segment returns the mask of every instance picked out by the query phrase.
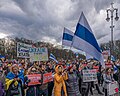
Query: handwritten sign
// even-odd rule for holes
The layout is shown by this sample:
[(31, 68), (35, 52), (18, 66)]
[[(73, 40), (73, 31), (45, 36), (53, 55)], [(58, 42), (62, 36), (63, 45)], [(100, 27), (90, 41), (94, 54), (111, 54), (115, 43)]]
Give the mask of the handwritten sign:
[(30, 60), (31, 62), (36, 61), (48, 61), (48, 52), (47, 48), (31, 48), (29, 49), (30, 55)]

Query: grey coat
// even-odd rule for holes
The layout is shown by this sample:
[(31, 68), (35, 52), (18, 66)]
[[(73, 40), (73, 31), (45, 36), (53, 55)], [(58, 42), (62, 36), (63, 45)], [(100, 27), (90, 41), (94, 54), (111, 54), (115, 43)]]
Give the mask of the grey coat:
[(114, 81), (113, 75), (108, 75), (104, 74), (103, 76), (104, 80), (103, 86), (106, 90), (107, 89), (109, 82), (110, 84), (113, 80)]
[(76, 74), (74, 73), (70, 73), (72, 74), (68, 73), (68, 81), (67, 79), (66, 84), (67, 88), (68, 96), (81, 96), (79, 90), (79, 85), (78, 80), (79, 80)]

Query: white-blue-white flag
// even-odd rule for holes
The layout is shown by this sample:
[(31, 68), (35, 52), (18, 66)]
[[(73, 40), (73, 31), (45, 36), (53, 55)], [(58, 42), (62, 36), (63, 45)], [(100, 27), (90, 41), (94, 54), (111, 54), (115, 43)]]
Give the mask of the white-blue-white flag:
[(114, 56), (112, 54), (111, 57), (111, 61), (116, 61)]
[(90, 55), (86, 53), (86, 60), (91, 59), (92, 59), (94, 58)]
[(64, 28), (63, 36), (62, 41), (62, 45), (68, 46), (72, 47), (71, 46), (74, 34), (73, 32), (66, 28)]
[(105, 67), (104, 61), (103, 58), (102, 53), (98, 44), (95, 37), (94, 36), (94, 35), (88, 23), (86, 18), (83, 13), (82, 11), (82, 13), (79, 20), (78, 24), (77, 24), (75, 33), (73, 39), (72, 46), (77, 49), (79, 50), (83, 50), (84, 51), (88, 54), (95, 58), (99, 61), (100, 61), (103, 67)]
[(51, 59), (57, 63), (58, 63), (58, 62), (55, 56), (51, 53), (49, 57)]

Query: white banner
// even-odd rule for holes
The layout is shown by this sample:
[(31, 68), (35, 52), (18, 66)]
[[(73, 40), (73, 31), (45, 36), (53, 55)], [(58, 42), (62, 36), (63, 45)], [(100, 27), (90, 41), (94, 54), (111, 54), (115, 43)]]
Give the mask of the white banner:
[(109, 83), (108, 88), (108, 93), (109, 95), (113, 95), (119, 92), (119, 90), (118, 83), (116, 82), (111, 82), (113, 83)]
[(30, 58), (29, 49), (29, 48), (33, 46), (31, 45), (30, 45), (18, 42), (17, 45), (17, 57), (24, 58)]
[(30, 60), (31, 62), (36, 61), (48, 61), (48, 52), (47, 48), (30, 48), (29, 53), (30, 51)]
[(93, 70), (83, 70), (83, 82), (86, 82), (97, 81), (97, 74), (96, 69), (91, 69)]

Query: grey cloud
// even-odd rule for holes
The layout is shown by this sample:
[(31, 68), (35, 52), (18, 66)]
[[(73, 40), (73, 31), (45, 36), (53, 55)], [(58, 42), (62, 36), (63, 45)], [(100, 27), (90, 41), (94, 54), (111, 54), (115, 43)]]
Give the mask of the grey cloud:
[[(77, 23), (80, 16), (80, 14), (82, 11), (84, 12), (89, 23), (93, 30), (93, 32), (99, 43), (105, 42), (104, 38), (105, 39), (106, 37), (106, 41), (109, 41), (110, 30), (109, 25), (111, 23), (108, 23), (105, 21), (106, 17), (106, 12), (105, 10), (109, 7), (110, 3), (113, 0), (4, 0), (0, 0), (3, 2), (1, 3), (0, 4), (0, 32), (3, 32), (7, 34), (14, 34), (15, 36), (24, 37), (29, 39), (38, 40), (44, 40), (54, 42), (61, 42), (62, 35), (63, 31), (63, 27), (67, 27), (68, 28), (74, 32), (75, 31), (75, 27)], [(118, 21), (114, 31), (116, 32), (114, 37), (118, 39), (120, 39), (120, 37), (118, 37), (119, 33), (119, 22)], [(120, 8), (118, 5), (120, 4), (120, 2), (119, 0), (115, 0), (115, 5), (116, 5)], [(11, 9), (8, 10), (3, 8), (7, 6), (7, 7)], [(8, 4), (11, 3), (12, 5)]]

